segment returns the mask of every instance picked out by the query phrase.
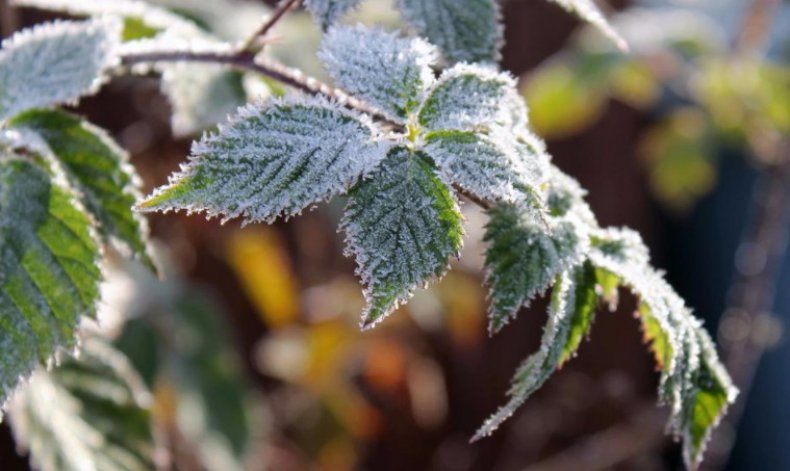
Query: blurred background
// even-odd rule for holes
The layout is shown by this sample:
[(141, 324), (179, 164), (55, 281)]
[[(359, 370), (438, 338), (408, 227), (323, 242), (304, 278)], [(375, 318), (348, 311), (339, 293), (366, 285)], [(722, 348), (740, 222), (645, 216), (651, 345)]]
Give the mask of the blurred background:
[[(357, 320), (363, 303), (352, 260), (343, 257), (343, 236), (336, 230), (343, 202), (341, 198), (292, 220), (248, 227), (180, 214), (149, 216), (151, 231), (166, 267), (166, 280), (158, 283), (138, 268), (117, 263), (108, 273), (104, 310), (118, 345), (132, 360), (153, 392), (155, 415), (174, 470), (506, 470), (680, 469), (679, 446), (663, 434), (666, 411), (655, 406), (658, 375), (642, 340), (631, 297), (624, 292), (616, 312), (600, 308), (589, 343), (493, 436), (469, 445), (472, 433), (503, 401), (513, 369), (539, 345), (546, 302), (536, 302), (493, 339), (485, 331), (486, 294), (481, 275), (484, 246), (479, 242), (485, 217), (473, 204), (463, 204), (469, 227), (462, 258), (441, 282), (423, 291), (374, 331), (360, 333)], [(743, 394), (731, 417), (716, 433), (704, 468), (732, 470), (790, 470), (790, 344), (785, 333), (790, 314), (790, 271), (785, 250), (790, 216), (790, 2), (778, 0), (609, 1), (612, 22), (632, 45), (625, 55), (552, 3), (534, 0), (510, 0), (503, 3), (506, 35), (502, 67), (518, 77), (534, 129), (545, 138), (557, 165), (580, 181), (602, 225), (626, 225), (640, 231), (671, 283), (705, 321)], [(167, 101), (157, 77), (121, 77), (75, 109), (111, 132), (130, 153), (147, 193), (186, 160), (191, 133), (218, 121), (256, 92), (255, 82), (229, 71), (224, 79), (207, 85), (194, 75), (178, 103)], [(230, 39), (255, 27), (267, 7), (264, 2), (235, 0), (157, 0), (214, 33)], [(277, 29), (269, 54), (322, 77), (313, 56), (320, 34), (305, 12), (295, 12)], [(33, 9), (12, 9), (1, 0), (3, 37), (22, 27), (56, 17)], [(366, 0), (354, 18), (395, 26), (399, 19), (387, 0)], [(27, 459), (18, 456), (6, 425), (0, 431), (0, 470), (28, 470)], [(215, 104), (190, 103), (189, 87), (211, 86)], [(190, 115), (170, 114), (188, 106), (205, 106)]]

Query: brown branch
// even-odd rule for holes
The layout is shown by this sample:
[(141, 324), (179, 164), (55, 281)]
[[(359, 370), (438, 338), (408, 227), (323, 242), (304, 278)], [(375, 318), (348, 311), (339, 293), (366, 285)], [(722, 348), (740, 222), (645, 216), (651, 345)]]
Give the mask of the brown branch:
[(253, 54), (245, 51), (233, 53), (212, 52), (174, 51), (163, 51), (159, 52), (129, 53), (122, 57), (123, 64), (128, 66), (166, 62), (191, 62), (221, 64), (241, 70), (252, 72), (271, 78), (285, 85), (315, 96), (323, 96), (335, 100), (346, 107), (368, 115), (375, 119), (396, 129), (401, 130), (404, 126), (393, 121), (381, 112), (370, 105), (351, 96), (343, 90), (332, 87), (297, 70), (268, 59), (257, 57)]
[(287, 12), (300, 6), (303, 0), (283, 0), (269, 18), (261, 25), (262, 26), (246, 39), (242, 44), (239, 51), (250, 52), (258, 52), (256, 49), (259, 42), (265, 39), (265, 37), (274, 26), (284, 17)]

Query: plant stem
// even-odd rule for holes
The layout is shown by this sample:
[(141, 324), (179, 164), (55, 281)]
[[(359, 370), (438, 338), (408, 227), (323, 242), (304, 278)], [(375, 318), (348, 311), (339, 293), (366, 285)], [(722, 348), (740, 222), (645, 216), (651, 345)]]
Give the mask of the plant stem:
[(202, 52), (174, 50), (170, 51), (135, 53), (128, 53), (122, 57), (124, 65), (146, 64), (166, 62), (194, 62), (226, 65), (238, 69), (260, 74), (275, 80), (285, 85), (315, 96), (323, 96), (335, 100), (346, 107), (368, 115), (381, 122), (399, 130), (404, 127), (400, 124), (395, 122), (370, 105), (351, 96), (343, 90), (330, 86), (297, 70), (271, 60), (256, 56), (248, 51), (232, 52)]
[(285, 15), (290, 10), (298, 7), (302, 2), (302, 0), (283, 0), (265, 23), (242, 43), (238, 51), (253, 52), (253, 53), (260, 51), (256, 49), (259, 41), (265, 38), (268, 33)]

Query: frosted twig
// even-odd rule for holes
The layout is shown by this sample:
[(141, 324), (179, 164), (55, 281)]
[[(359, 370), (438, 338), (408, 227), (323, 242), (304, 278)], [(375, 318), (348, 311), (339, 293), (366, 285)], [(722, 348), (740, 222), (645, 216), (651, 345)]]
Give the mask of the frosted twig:
[(299, 70), (291, 68), (269, 59), (258, 57), (246, 51), (233, 53), (215, 52), (202, 52), (183, 50), (137, 53), (133, 52), (124, 54), (122, 58), (124, 65), (131, 66), (136, 64), (170, 62), (194, 62), (222, 64), (238, 69), (260, 74), (266, 76), (286, 85), (302, 91), (310, 95), (327, 97), (336, 101), (346, 107), (363, 113), (396, 129), (402, 129), (401, 125), (392, 121), (378, 110), (366, 103), (351, 96), (343, 90), (330, 86), (314, 78), (308, 76)]

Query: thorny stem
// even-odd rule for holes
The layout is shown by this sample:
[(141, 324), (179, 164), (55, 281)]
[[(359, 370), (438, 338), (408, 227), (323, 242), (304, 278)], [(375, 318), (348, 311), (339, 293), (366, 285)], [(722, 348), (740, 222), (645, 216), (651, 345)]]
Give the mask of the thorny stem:
[(284, 17), (286, 13), (292, 9), (298, 8), (302, 2), (302, 0), (283, 0), (269, 18), (262, 24), (260, 28), (251, 35), (240, 46), (239, 51), (254, 52), (258, 52), (257, 48), (260, 41), (264, 40), (269, 31)]

